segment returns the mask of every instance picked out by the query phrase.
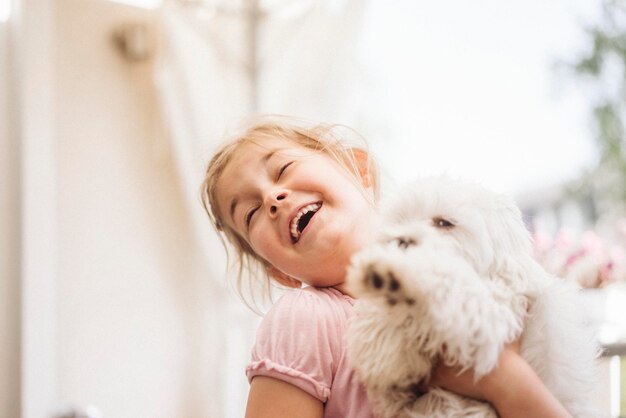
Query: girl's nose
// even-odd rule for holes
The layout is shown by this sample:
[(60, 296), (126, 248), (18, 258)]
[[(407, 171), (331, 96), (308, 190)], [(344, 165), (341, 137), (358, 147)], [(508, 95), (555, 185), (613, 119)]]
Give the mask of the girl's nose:
[(280, 191), (282, 192), (274, 193), (273, 196), (269, 205), (270, 214), (273, 215), (277, 213), (278, 207), (281, 203), (284, 199), (285, 200), (288, 195), (289, 194), (285, 191)]

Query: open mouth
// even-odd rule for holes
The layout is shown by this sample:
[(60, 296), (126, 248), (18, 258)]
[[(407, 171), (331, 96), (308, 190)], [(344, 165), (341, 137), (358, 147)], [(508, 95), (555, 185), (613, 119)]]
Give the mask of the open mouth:
[(292, 220), (290, 224), (290, 234), (292, 241), (294, 244), (298, 242), (303, 232), (308, 225), (312, 218), (319, 210), (322, 206), (322, 202), (317, 202), (305, 206), (300, 209), (296, 214)]

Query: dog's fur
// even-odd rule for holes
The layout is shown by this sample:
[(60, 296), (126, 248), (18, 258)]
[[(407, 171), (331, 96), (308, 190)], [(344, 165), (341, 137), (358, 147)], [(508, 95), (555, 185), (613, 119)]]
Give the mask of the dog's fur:
[(348, 356), (365, 386), (377, 416), (384, 418), (409, 417), (414, 418), (497, 417), (490, 404), (471, 400), (437, 388), (421, 395), (418, 386), (428, 379), (436, 360), (474, 370), (476, 380), (492, 371), (505, 344), (521, 337), (521, 354), (560, 402), (576, 418), (598, 418), (591, 405), (597, 349), (592, 336), (582, 325), (577, 289), (543, 270), (533, 259), (531, 240), (518, 209), (511, 199), (488, 191), (477, 185), (466, 184), (444, 178), (419, 180), (398, 193), (383, 212), (377, 243), (355, 255), (346, 280), (350, 289), (358, 298), (348, 336)]

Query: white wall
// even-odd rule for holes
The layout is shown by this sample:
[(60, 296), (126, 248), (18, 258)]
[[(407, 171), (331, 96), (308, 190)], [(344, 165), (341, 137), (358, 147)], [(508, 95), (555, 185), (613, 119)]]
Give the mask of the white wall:
[[(189, 217), (188, 199), (183, 196), (161, 121), (152, 80), (152, 62), (129, 64), (112, 44), (112, 31), (123, 23), (140, 21), (156, 32), (159, 24), (156, 13), (104, 0), (17, 0), (13, 36), (15, 58), (8, 56), (7, 30), (0, 27), (0, 270), (0, 418), (46, 418), (66, 407), (97, 406), (105, 417), (241, 417), (247, 385), (242, 369), (249, 355), (250, 331), (230, 332), (249, 318), (236, 308), (225, 290), (226, 277), (208, 277), (206, 255), (202, 256)], [(221, 253), (208, 255), (212, 265), (224, 265)]]
[(16, 114), (12, 110), (15, 105), (12, 78), (13, 70), (9, 40), (9, 29), (6, 23), (0, 22), (0, 232), (0, 371), (0, 417), (18, 417), (20, 408), (20, 337), (19, 326), (20, 322), (19, 261), (20, 236), (19, 151), (19, 146), (14, 118)]
[(50, 415), (57, 395), (56, 378), (56, 318), (57, 258), (57, 205), (55, 131), (53, 101), (55, 89), (54, 70), (54, 0), (16, 0), (12, 18), (15, 73), (12, 82), (17, 93), (14, 108), (20, 151), (20, 270), (20, 386), (21, 418), (38, 418)]
[(224, 347), (217, 329), (222, 298), (212, 298), (209, 278), (203, 276), (201, 262), (163, 132), (151, 82), (151, 63), (128, 63), (113, 46), (110, 34), (119, 23), (141, 21), (156, 29), (156, 17), (149, 11), (100, 0), (57, 0), (56, 20), (58, 45), (56, 57), (59, 244), (58, 321), (59, 393), (62, 403), (77, 405), (93, 404), (101, 409), (105, 417), (221, 417), (222, 396), (217, 373)]

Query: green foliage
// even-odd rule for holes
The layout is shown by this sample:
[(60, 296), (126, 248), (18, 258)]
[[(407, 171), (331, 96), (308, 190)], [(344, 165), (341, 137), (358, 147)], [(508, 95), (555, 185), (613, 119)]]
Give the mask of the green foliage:
[(626, 202), (626, 139), (625, 134), (626, 80), (626, 0), (604, 0), (602, 4), (603, 9), (602, 20), (587, 31), (591, 46), (590, 51), (573, 66), (578, 75), (590, 81), (593, 86), (597, 96), (593, 105), (594, 133), (599, 152), (598, 166), (591, 175), (591, 182), (584, 181), (588, 184), (601, 182), (603, 191), (612, 193), (614, 197)]

